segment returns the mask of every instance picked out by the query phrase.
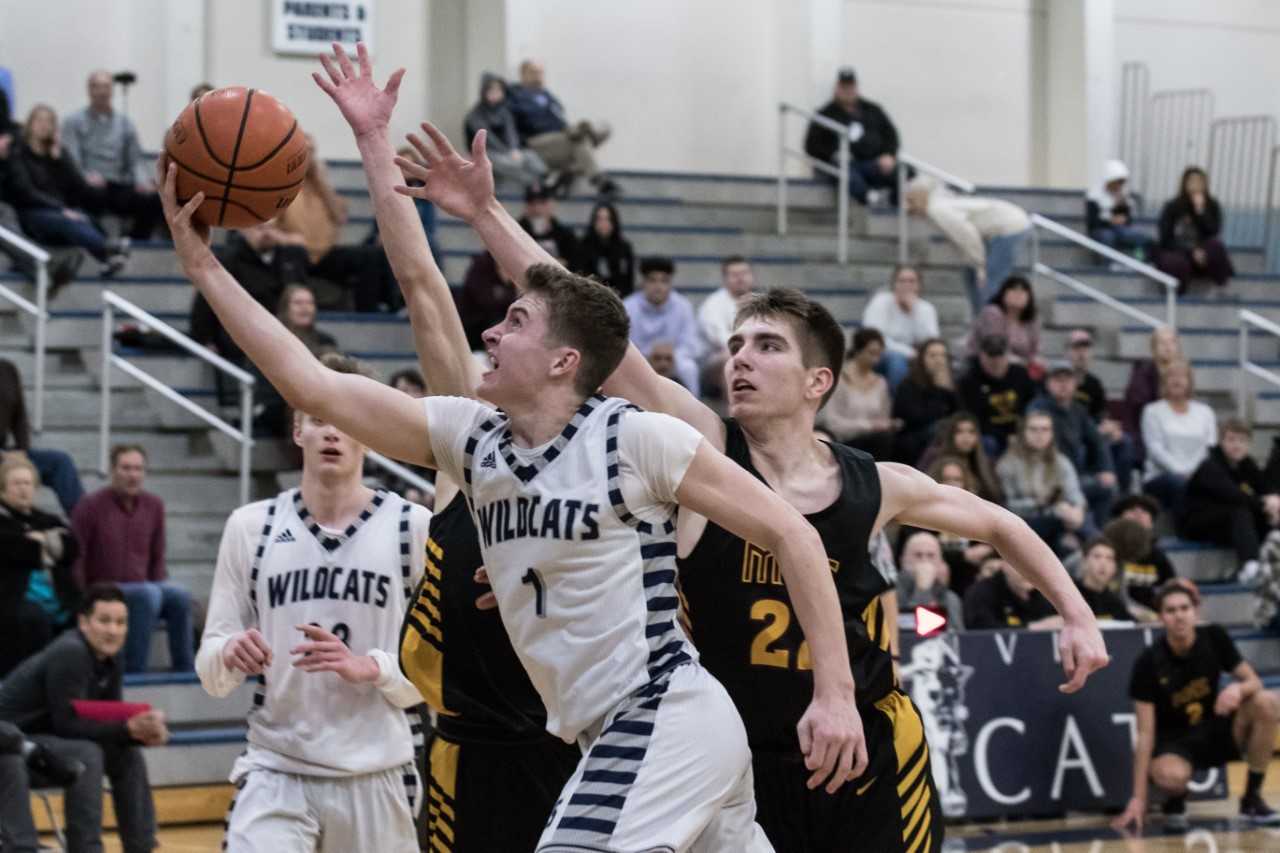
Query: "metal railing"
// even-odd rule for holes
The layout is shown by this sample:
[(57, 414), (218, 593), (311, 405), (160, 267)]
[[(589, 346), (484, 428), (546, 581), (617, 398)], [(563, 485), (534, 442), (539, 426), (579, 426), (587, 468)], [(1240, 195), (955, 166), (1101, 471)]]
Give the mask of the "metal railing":
[(1265, 246), (1267, 239), (1267, 211), (1270, 202), (1271, 182), (1268, 172), (1269, 160), (1275, 145), (1276, 121), (1271, 116), (1257, 115), (1215, 119), (1211, 125), (1207, 168), (1212, 182), (1213, 194), (1230, 213), (1223, 225), (1223, 241), (1232, 245)]
[[(1177, 294), (1178, 280), (1172, 276), (1103, 244), (1040, 214), (1032, 214), (1030, 218), (1033, 226), (1033, 272), (1046, 276), (1111, 308), (1149, 325), (1155, 326), (1166, 325), (1176, 329)], [(1038, 236), (1040, 229), (1054, 234), (1104, 257), (1164, 286), (1166, 293), (1166, 317), (1164, 321), (1124, 303), (1101, 291), (1056, 270), (1041, 262)]]
[(1280, 374), (1265, 368), (1251, 360), (1249, 356), (1249, 327), (1253, 326), (1280, 339), (1280, 325), (1250, 310), (1241, 310), (1238, 315), (1240, 321), (1239, 342), (1239, 358), (1240, 370), (1238, 374), (1237, 405), (1238, 416), (1247, 420), (1248, 404), (1251, 397), (1249, 377), (1254, 376), (1280, 387)]
[[(108, 470), (109, 438), (111, 426), (111, 368), (115, 367), (163, 396), (203, 422), (240, 443), (239, 485), (240, 505), (246, 504), (249, 500), (251, 450), (253, 445), (252, 428), (252, 390), (256, 380), (253, 376), (132, 303), (110, 291), (102, 293), (101, 371), (100, 468), (104, 476)], [(174, 344), (236, 380), (240, 385), (240, 425), (238, 429), (185, 397), (113, 351), (114, 313), (118, 311), (134, 318)]]
[(1206, 162), (1214, 107), (1214, 95), (1207, 89), (1158, 91), (1149, 99), (1144, 137), (1148, 148), (1141, 162), (1140, 191), (1149, 209), (1157, 210), (1177, 192), (1179, 179), (1186, 165)]
[[(777, 232), (781, 237), (787, 233), (787, 172), (788, 158), (793, 158), (809, 165), (816, 170), (835, 177), (837, 188), (837, 261), (842, 264), (847, 262), (848, 256), (849, 179), (850, 151), (847, 142), (848, 128), (832, 120), (787, 102), (780, 102), (779, 107), (779, 156), (777, 186)], [(833, 132), (840, 141), (838, 148), (836, 166), (811, 157), (802, 149), (793, 148), (788, 144), (787, 129), (787, 118), (789, 114), (797, 115)]]
[(921, 160), (905, 152), (898, 151), (896, 170), (898, 189), (898, 263), (908, 263), (908, 243), (909, 229), (906, 197), (909, 168), (931, 176), (948, 186), (969, 194), (976, 192), (976, 185), (965, 179), (954, 175), (934, 165)]
[[(365, 459), (423, 492), (424, 496), (434, 498), (435, 492), (435, 485), (405, 466), (371, 449), (366, 448)], [(437, 506), (436, 510), (443, 509)]]
[(1150, 89), (1150, 74), (1148, 66), (1141, 62), (1127, 62), (1122, 65), (1121, 86), (1117, 131), (1119, 158), (1126, 163), (1133, 174), (1138, 174), (1145, 159), (1146, 148), (1147, 118)]
[(30, 260), (34, 268), (36, 302), (33, 303), (0, 283), (0, 297), (13, 303), (20, 310), (34, 317), (35, 321), (34, 360), (34, 385), (32, 423), (34, 432), (42, 432), (45, 403), (46, 361), (46, 348), (48, 313), (47, 307), (49, 282), (48, 269), (49, 253), (39, 246), (11, 230), (0, 226), (0, 241), (12, 247)]

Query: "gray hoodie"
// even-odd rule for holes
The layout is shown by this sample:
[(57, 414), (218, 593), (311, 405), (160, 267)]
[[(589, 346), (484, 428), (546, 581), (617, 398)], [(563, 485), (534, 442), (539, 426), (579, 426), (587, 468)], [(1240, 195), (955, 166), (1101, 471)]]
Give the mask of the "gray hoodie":
[[(464, 125), (465, 137), (469, 144), (479, 130), (483, 129), (488, 132), (487, 147), (489, 151), (504, 152), (520, 148), (515, 120), (506, 97), (507, 83), (499, 76), (485, 71), (481, 79), (479, 101), (466, 116)], [(489, 84), (495, 81), (501, 83), (504, 90), (504, 99), (496, 105), (491, 105), (484, 99), (484, 93)]]

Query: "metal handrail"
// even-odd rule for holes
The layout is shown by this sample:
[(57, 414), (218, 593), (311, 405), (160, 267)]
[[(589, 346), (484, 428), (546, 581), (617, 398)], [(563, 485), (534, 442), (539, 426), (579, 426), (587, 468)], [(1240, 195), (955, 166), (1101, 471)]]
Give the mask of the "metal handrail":
[(934, 165), (920, 159), (900, 150), (896, 156), (896, 169), (898, 189), (898, 263), (905, 264), (908, 260), (908, 236), (909, 230), (906, 200), (908, 168), (913, 168), (917, 171), (932, 176), (946, 184), (967, 194), (976, 192), (976, 185), (965, 179), (954, 175)]
[[(850, 159), (849, 146), (845, 144), (848, 128), (830, 119), (787, 102), (779, 102), (779, 154), (777, 188), (777, 235), (784, 236), (787, 232), (787, 161), (789, 157), (799, 160), (822, 172), (835, 176), (837, 180), (837, 261), (843, 265), (848, 260), (848, 227), (849, 205), (848, 190)], [(787, 141), (787, 117), (789, 113), (805, 118), (837, 134), (841, 141), (837, 151), (837, 164), (834, 168), (829, 164), (811, 157), (802, 149), (791, 148)]]
[(1248, 402), (1250, 398), (1249, 391), (1249, 375), (1256, 376), (1280, 387), (1280, 374), (1262, 367), (1249, 359), (1249, 326), (1251, 325), (1280, 338), (1280, 325), (1250, 310), (1240, 310), (1238, 316), (1240, 321), (1239, 348), (1240, 369), (1238, 377), (1237, 411), (1242, 420), (1247, 417)]
[(45, 383), (46, 379), (46, 351), (48, 312), (48, 290), (49, 286), (48, 265), (50, 254), (39, 246), (11, 230), (0, 226), (0, 240), (30, 258), (35, 268), (35, 303), (30, 302), (4, 285), (0, 285), (0, 297), (12, 302), (21, 310), (35, 317), (33, 427), (38, 434), (43, 428)]
[[(1101, 243), (1040, 214), (1033, 213), (1030, 217), (1033, 227), (1043, 229), (1100, 255), (1164, 286), (1166, 290), (1166, 317), (1164, 324), (1176, 329), (1176, 313), (1178, 280), (1172, 276)], [(1091, 298), (1130, 314), (1133, 310), (1108, 295), (1075, 280), (1070, 280), (1088, 290)], [(1056, 281), (1061, 274), (1040, 262), (1038, 239), (1033, 242), (1033, 269), (1038, 273), (1046, 269)], [(1144, 312), (1135, 312), (1146, 317)]]
[(368, 461), (383, 469), (421, 491), (426, 495), (434, 498), (435, 492), (435, 485), (403, 465), (370, 449), (366, 448), (365, 457)]
[(1037, 260), (1033, 267), (1034, 272), (1052, 279), (1140, 322), (1155, 328), (1166, 326), (1164, 322), (1153, 316), (1130, 306), (1101, 291), (1086, 284), (1073, 277), (1060, 272)]
[[(129, 301), (110, 291), (103, 291), (101, 351), (102, 355), (100, 441), (100, 470), (105, 475), (108, 470), (109, 438), (111, 423), (111, 367), (115, 367), (154, 390), (192, 415), (240, 443), (240, 504), (248, 503), (251, 450), (254, 443), (252, 435), (252, 391), (256, 378)], [(117, 310), (132, 317), (186, 351), (239, 381), (241, 417), (239, 429), (194, 403), (173, 389), (113, 352), (114, 315)]]

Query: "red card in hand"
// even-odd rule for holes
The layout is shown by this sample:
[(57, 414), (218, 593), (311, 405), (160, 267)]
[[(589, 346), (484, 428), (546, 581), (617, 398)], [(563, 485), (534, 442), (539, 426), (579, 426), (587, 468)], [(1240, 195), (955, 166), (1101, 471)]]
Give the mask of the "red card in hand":
[(147, 703), (100, 700), (72, 700), (73, 711), (81, 718), (102, 723), (125, 722), (135, 716), (152, 710), (151, 704)]

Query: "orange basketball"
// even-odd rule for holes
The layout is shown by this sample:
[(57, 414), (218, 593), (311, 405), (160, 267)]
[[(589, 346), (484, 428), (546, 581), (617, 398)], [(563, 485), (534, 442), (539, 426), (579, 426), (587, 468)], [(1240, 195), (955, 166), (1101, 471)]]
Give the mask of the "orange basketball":
[(305, 135), (289, 109), (265, 91), (240, 87), (229, 87), (209, 92), (189, 104), (167, 131), (164, 146), (167, 157), (177, 165), (176, 194), (181, 204), (202, 190), (206, 196), (195, 217), (207, 225), (234, 228), (250, 226), (271, 219), (289, 205), (297, 195), (307, 170), (308, 147)]

